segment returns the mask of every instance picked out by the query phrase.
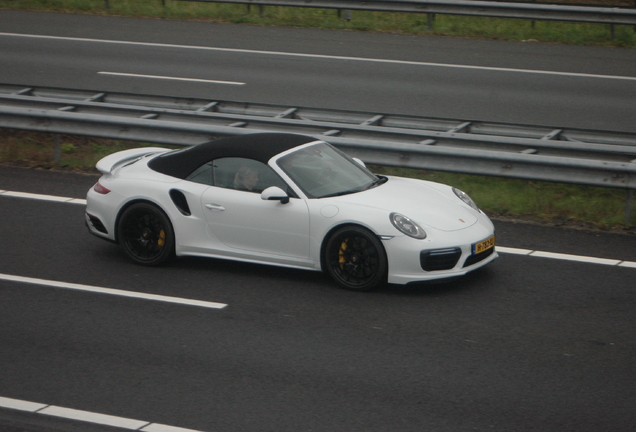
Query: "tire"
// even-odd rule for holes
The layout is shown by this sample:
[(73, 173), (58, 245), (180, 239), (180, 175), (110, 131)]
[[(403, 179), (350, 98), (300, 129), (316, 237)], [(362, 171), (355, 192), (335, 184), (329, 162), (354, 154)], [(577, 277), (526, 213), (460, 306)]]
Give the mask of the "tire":
[(386, 282), (388, 265), (385, 251), (378, 237), (368, 230), (358, 226), (345, 226), (335, 231), (329, 238), (324, 249), (324, 256), (323, 260), (326, 270), (335, 281), (343, 288), (356, 291), (366, 291), (383, 286)]
[(153, 204), (147, 203), (136, 203), (125, 209), (120, 218), (117, 229), (117, 233), (120, 246), (127, 257), (137, 264), (149, 266), (156, 266), (165, 262), (172, 256), (174, 249), (174, 232), (170, 221), (163, 211)]

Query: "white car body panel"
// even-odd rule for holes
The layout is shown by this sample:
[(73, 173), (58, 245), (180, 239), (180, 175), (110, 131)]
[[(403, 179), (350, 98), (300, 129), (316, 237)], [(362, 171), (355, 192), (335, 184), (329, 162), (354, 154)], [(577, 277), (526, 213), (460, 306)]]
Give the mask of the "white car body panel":
[(260, 194), (217, 187), (210, 187), (203, 193), (202, 200), (205, 216), (211, 232), (228, 248), (283, 256), (306, 260), (309, 255), (309, 211), (304, 201), (299, 199), (292, 199), (288, 204), (283, 204), (278, 201), (265, 201), (261, 199)]

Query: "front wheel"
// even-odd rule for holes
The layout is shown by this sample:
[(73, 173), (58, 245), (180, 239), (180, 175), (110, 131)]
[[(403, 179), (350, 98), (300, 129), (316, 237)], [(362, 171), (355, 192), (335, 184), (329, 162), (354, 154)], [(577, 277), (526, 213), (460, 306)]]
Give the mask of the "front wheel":
[(168, 218), (161, 209), (149, 203), (136, 203), (126, 209), (120, 219), (117, 232), (120, 245), (126, 256), (136, 263), (143, 265), (152, 266), (161, 264), (168, 260), (172, 254), (174, 246), (174, 231)]
[(387, 268), (387, 260), (384, 249), (378, 237), (368, 230), (357, 226), (346, 226), (339, 229), (332, 234), (326, 244), (324, 251), (324, 263), (327, 271), (336, 282), (344, 288), (357, 291), (367, 291), (386, 284)]

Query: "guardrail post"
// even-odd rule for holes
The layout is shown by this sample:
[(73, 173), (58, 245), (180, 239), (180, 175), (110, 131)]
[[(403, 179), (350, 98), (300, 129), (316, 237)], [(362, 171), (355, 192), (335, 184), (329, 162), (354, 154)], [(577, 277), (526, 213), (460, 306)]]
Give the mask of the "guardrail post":
[(109, 0), (105, 0), (105, 9), (107, 9), (108, 11), (109, 7)]
[[(259, 17), (263, 18), (264, 9), (264, 5), (258, 5), (259, 9)], [(251, 4), (247, 4), (247, 12), (248, 14), (251, 13)]]
[[(535, 20), (531, 20), (531, 27), (534, 31), (535, 27)], [(531, 3), (534, 3), (535, 1), (536, 0), (531, 0)]]
[(427, 30), (430, 31), (433, 29), (433, 25), (435, 20), (435, 14), (428, 13), (427, 16)]
[(55, 163), (59, 163), (61, 160), (61, 139), (60, 134), (55, 134), (54, 137), (54, 142), (55, 146), (54, 151), (54, 159)]
[(628, 189), (627, 192), (626, 197), (625, 218), (625, 226), (629, 226), (631, 220), (632, 214), (633, 189)]
[(352, 17), (352, 13), (351, 10), (346, 10), (338, 9), (337, 12), (338, 19), (339, 18), (343, 17), (342, 18), (347, 21), (351, 21)]

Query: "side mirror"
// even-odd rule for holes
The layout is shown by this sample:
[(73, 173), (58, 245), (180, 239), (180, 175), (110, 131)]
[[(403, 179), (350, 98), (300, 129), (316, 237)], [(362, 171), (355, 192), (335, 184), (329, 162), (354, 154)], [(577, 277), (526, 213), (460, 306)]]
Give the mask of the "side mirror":
[(365, 163), (360, 159), (358, 158), (353, 157), (352, 159), (357, 163), (363, 167), (366, 167)]
[(283, 204), (287, 204), (289, 201), (289, 196), (280, 188), (276, 186), (272, 186), (265, 189), (261, 194), (261, 200), (275, 200), (279, 201)]

